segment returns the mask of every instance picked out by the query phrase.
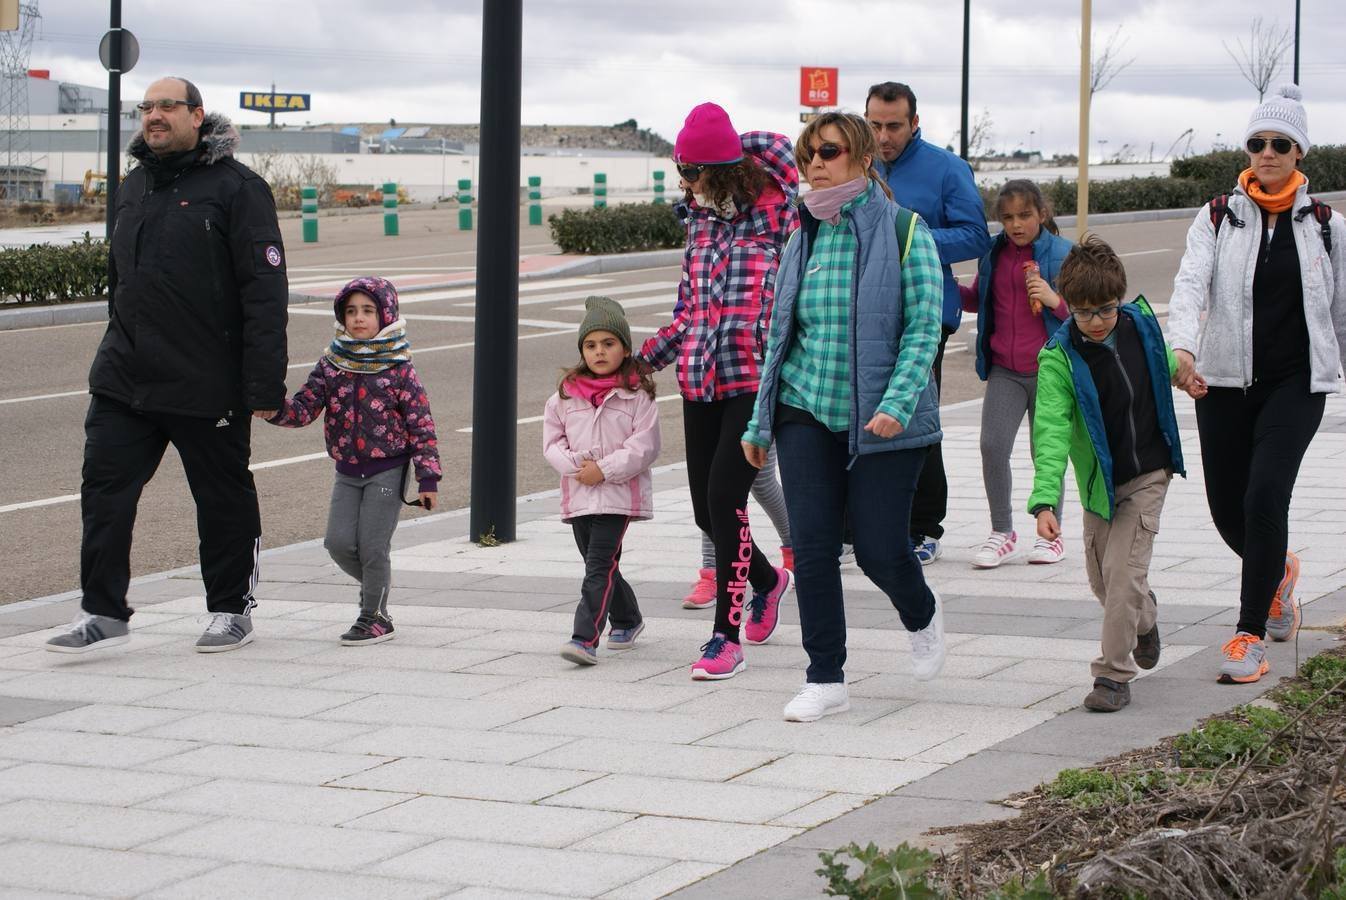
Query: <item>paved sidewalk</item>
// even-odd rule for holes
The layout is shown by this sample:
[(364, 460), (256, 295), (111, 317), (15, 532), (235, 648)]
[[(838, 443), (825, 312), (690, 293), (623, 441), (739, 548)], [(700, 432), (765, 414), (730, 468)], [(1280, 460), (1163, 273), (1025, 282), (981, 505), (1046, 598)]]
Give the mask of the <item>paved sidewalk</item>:
[[(1215, 685), (1219, 646), (1232, 635), (1239, 568), (1209, 525), (1189, 400), (1179, 399), (1190, 478), (1171, 489), (1152, 572), (1165, 643), (1161, 665), (1137, 683), (1131, 708), (1111, 717), (1081, 711), (1101, 618), (1079, 562), (1079, 503), (1067, 507), (1068, 559), (1054, 568), (1014, 564), (978, 573), (967, 564), (988, 527), (978, 451), (977, 402), (944, 411), (951, 494), (948, 551), (926, 574), (946, 599), (950, 654), (942, 678), (924, 685), (910, 679), (908, 642), (886, 600), (854, 568), (846, 571), (853, 710), (807, 726), (782, 722), (779, 711), (803, 678), (795, 602), (769, 646), (747, 648), (748, 671), (727, 683), (692, 683), (686, 671), (709, 632), (709, 612), (679, 608), (699, 551), (680, 465), (656, 474), (656, 520), (631, 528), (624, 561), (649, 623), (637, 648), (580, 670), (556, 656), (569, 631), (581, 568), (553, 496), (522, 500), (518, 542), (489, 550), (466, 542), (464, 511), (409, 522), (396, 537), (395, 641), (369, 648), (341, 648), (336, 639), (355, 615), (354, 589), (315, 541), (265, 555), (255, 642), (237, 652), (201, 656), (192, 651), (204, 606), (193, 571), (140, 579), (133, 586), (133, 639), (126, 652), (63, 658), (38, 648), (76, 610), (73, 599), (46, 598), (0, 609), (0, 881), (13, 895), (379, 897), (819, 897), (817, 852), (854, 840), (892, 845), (934, 825), (1012, 816), (998, 800), (1056, 773), (1190, 727), (1199, 717), (1253, 698), (1262, 689)], [(1346, 615), (1346, 484), (1346, 399), (1334, 397), (1301, 473), (1292, 514), (1292, 544), (1302, 555), (1307, 624), (1339, 624)], [(1296, 645), (1270, 645), (1273, 677), (1331, 641), (1331, 635), (1309, 629)], [(1015, 470), (1018, 507), (1028, 488), (1025, 432)], [(758, 516), (761, 544), (775, 548), (769, 525)], [(1031, 535), (1031, 519), (1018, 515), (1020, 535)]]

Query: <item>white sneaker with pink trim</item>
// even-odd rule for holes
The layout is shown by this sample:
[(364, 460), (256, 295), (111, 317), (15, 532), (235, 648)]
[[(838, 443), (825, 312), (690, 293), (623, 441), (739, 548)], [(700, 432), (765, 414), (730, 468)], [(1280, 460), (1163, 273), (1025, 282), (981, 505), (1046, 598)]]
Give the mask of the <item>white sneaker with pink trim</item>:
[(1060, 562), (1066, 555), (1062, 538), (1058, 537), (1054, 540), (1048, 541), (1040, 537), (1036, 540), (1028, 559), (1028, 563), (1040, 565)]
[(1013, 531), (1006, 533), (993, 531), (983, 543), (972, 559), (972, 566), (981, 569), (988, 569), (998, 567), (1001, 563), (1014, 556), (1017, 550), (1017, 533)]

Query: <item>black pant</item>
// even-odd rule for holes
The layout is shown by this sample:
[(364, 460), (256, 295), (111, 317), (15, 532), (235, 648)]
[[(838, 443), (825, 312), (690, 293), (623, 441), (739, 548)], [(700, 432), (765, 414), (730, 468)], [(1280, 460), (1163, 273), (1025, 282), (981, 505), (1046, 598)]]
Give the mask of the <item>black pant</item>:
[(248, 415), (211, 419), (161, 413), (139, 413), (117, 400), (94, 396), (85, 421), (86, 439), (82, 472), (81, 505), (83, 528), (81, 551), (82, 607), (86, 612), (126, 620), (134, 611), (126, 604), (133, 528), (141, 492), (154, 474), (170, 441), (180, 456), (196, 507), (200, 562), (209, 611), (245, 614), (254, 604), (260, 534), (258, 500), (249, 464), (251, 419)]
[(571, 520), (573, 535), (586, 566), (580, 601), (576, 611), (572, 639), (591, 647), (596, 647), (610, 617), (614, 628), (623, 629), (633, 628), (643, 620), (635, 596), (619, 569), (622, 541), (630, 520), (626, 515), (603, 515), (580, 516)]
[[(944, 534), (943, 521), (947, 515), (948, 485), (942, 457), (942, 444), (937, 442), (927, 448), (924, 464), (919, 477), (912, 505), (910, 530), (912, 538), (932, 538), (938, 541)], [(948, 337), (955, 332), (943, 327), (940, 342), (932, 367), (932, 374), (938, 389), (942, 384), (942, 362)]]
[(1321, 421), (1326, 395), (1309, 393), (1307, 374), (1274, 383), (1255, 382), (1248, 390), (1211, 387), (1206, 397), (1195, 402), (1207, 498), (1214, 524), (1225, 543), (1242, 559), (1239, 630), (1263, 637), (1273, 596), (1283, 576), (1288, 539), (1288, 513), (1294, 484), (1303, 457)]
[(715, 546), (717, 597), (714, 631), (725, 634), (730, 641), (738, 642), (748, 586), (762, 592), (774, 588), (777, 577), (773, 566), (753, 541), (748, 521), (746, 500), (758, 471), (747, 462), (740, 441), (752, 413), (756, 393), (705, 403), (684, 400), (683, 409), (688, 478), (696, 525), (711, 536)]

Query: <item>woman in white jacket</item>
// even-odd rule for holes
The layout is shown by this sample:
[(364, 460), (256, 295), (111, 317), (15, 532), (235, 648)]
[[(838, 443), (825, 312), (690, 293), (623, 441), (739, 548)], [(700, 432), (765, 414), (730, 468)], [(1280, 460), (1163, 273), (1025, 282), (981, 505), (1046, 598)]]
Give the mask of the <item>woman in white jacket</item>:
[(1227, 545), (1242, 559), (1240, 616), (1235, 636), (1225, 646), (1219, 682), (1251, 684), (1269, 671), (1263, 639), (1290, 640), (1299, 627), (1300, 611), (1294, 592), (1300, 561), (1288, 548), (1288, 510), (1300, 463), (1320, 423), (1327, 394), (1340, 391), (1346, 355), (1346, 219), (1308, 196), (1308, 181), (1296, 166), (1311, 147), (1299, 87), (1286, 85), (1253, 112), (1245, 134), (1249, 163), (1232, 192), (1202, 209), (1191, 226), (1170, 304), (1168, 330), (1178, 363), (1176, 384), (1183, 388), (1204, 379), (1210, 390), (1196, 405), (1207, 497), (1214, 525)]

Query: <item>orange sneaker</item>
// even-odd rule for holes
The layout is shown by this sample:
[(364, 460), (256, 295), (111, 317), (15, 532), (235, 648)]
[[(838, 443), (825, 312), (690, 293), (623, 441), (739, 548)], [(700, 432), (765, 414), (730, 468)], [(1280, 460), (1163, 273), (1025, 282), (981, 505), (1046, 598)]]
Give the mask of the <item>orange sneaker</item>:
[(1300, 560), (1294, 552), (1287, 551), (1285, 559), (1284, 574), (1273, 598), (1266, 626), (1267, 635), (1274, 641), (1280, 642), (1292, 640), (1296, 634), (1300, 625), (1301, 617), (1300, 605), (1294, 591), (1300, 571)]
[(717, 592), (716, 571), (712, 568), (708, 569), (704, 568), (699, 570), (699, 575), (697, 581), (693, 583), (690, 591), (683, 599), (682, 605), (684, 609), (701, 609), (715, 605)]
[(1224, 684), (1244, 684), (1256, 682), (1269, 671), (1269, 665), (1265, 658), (1265, 645), (1262, 639), (1245, 632), (1239, 632), (1223, 646), (1224, 659), (1217, 681)]

